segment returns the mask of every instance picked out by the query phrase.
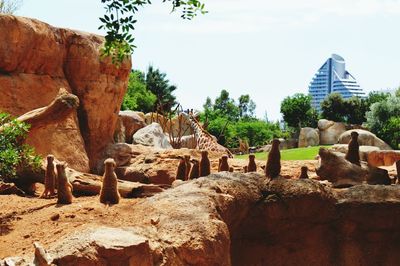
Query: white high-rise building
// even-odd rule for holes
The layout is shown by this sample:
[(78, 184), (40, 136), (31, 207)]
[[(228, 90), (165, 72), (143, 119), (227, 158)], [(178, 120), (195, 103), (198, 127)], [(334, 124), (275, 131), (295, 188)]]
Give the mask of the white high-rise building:
[(340, 55), (333, 54), (322, 66), (315, 75), (312, 80), (309, 86), (309, 93), (312, 98), (312, 106), (319, 111), (321, 110), (320, 104), (329, 94), (333, 93), (337, 93), (341, 94), (344, 99), (354, 96), (363, 98), (367, 96), (361, 88), (353, 76), (346, 70), (345, 65), (345, 61)]

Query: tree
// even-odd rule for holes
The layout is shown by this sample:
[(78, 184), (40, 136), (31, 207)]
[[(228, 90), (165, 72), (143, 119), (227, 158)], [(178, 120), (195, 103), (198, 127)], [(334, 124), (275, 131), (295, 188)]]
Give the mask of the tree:
[[(134, 38), (130, 32), (130, 31), (135, 29), (135, 24), (137, 21), (135, 17), (139, 9), (145, 5), (151, 4), (151, 0), (101, 0), (105, 7), (106, 13), (103, 17), (99, 18), (102, 23), (99, 29), (105, 29), (107, 33), (105, 38), (106, 40), (103, 50), (103, 54), (106, 56), (111, 56), (114, 62), (120, 62), (130, 55), (136, 47), (134, 44)], [(163, 0), (163, 2), (170, 2), (172, 5), (172, 12), (181, 8), (182, 12), (181, 18), (191, 20), (199, 13), (203, 14), (207, 13), (204, 4), (197, 0)]]
[(256, 106), (254, 102), (254, 101), (251, 100), (249, 95), (247, 94), (245, 95), (241, 95), (238, 100), (239, 104), (238, 103), (239, 113), (239, 117), (242, 118), (249, 118), (254, 117), (254, 114)]
[(347, 123), (360, 125), (364, 122), (366, 121), (366, 116), (365, 118), (366, 113), (369, 109), (369, 106), (367, 100), (362, 99), (358, 97), (351, 97), (351, 98), (344, 100), (345, 110), (345, 120)]
[(386, 100), (391, 96), (390, 93), (387, 92), (373, 91), (369, 93), (367, 98), (366, 99), (366, 104), (368, 107), (377, 102), (380, 102)]
[(130, 74), (127, 92), (124, 97), (122, 105), (120, 110), (131, 110), (140, 111), (146, 113), (153, 111), (157, 98), (152, 92), (148, 90), (146, 86), (144, 74), (140, 71), (136, 70), (132, 70)]
[(315, 109), (311, 105), (311, 97), (300, 93), (298, 93), (291, 97), (289, 96), (282, 101), (280, 110), (283, 115), (284, 121), (291, 127), (296, 128), (307, 127), (307, 126), (311, 127), (315, 127), (317, 122), (317, 113)]
[(395, 91), (395, 95), (396, 97), (400, 97), (400, 87)]
[(237, 121), (239, 118), (239, 108), (235, 103), (234, 99), (230, 98), (229, 96), (229, 92), (225, 90), (221, 90), (220, 96), (216, 98), (213, 107), (213, 111), (217, 113), (220, 116), (226, 117), (231, 121)]
[(346, 114), (346, 108), (343, 97), (338, 93), (330, 93), (321, 104), (321, 111), (322, 109), (321, 117), (330, 120), (337, 122), (345, 122)]
[(392, 96), (383, 101), (375, 103), (370, 107), (370, 111), (366, 113), (367, 119), (367, 124), (371, 131), (377, 135), (393, 147), (397, 149), (399, 144), (398, 133), (400, 129), (399, 123), (400, 111), (400, 97), (396, 97)]
[(13, 14), (20, 8), (22, 4), (22, 0), (0, 0), (0, 14)]
[(166, 113), (170, 112), (172, 108), (176, 105), (176, 97), (172, 94), (177, 88), (176, 86), (168, 84), (170, 80), (166, 79), (166, 74), (161, 72), (159, 69), (154, 69), (153, 66), (149, 66), (147, 72), (145, 81), (147, 89), (151, 92), (156, 96), (156, 101), (153, 109), (160, 113)]

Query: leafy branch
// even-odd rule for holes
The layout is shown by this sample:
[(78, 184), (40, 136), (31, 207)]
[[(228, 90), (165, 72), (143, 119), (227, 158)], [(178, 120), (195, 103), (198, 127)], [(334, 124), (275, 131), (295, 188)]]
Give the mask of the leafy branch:
[[(103, 17), (99, 18), (102, 24), (99, 28), (106, 30), (106, 41), (102, 51), (102, 56), (111, 56), (114, 63), (121, 62), (133, 52), (136, 47), (134, 44), (135, 39), (131, 33), (135, 28), (136, 21), (135, 15), (141, 7), (151, 4), (151, 0), (100, 0), (105, 6), (106, 12)], [(181, 19), (190, 20), (197, 16), (198, 13), (206, 14), (205, 5), (198, 0), (161, 0), (164, 2), (172, 2), (172, 8), (171, 12), (175, 12), (178, 8), (182, 10)]]

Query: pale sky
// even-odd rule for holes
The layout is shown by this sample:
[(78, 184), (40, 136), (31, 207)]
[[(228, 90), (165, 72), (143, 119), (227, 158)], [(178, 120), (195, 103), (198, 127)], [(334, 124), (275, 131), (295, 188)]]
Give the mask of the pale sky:
[[(178, 88), (175, 94), (184, 108), (201, 109), (208, 95), (213, 99), (218, 96), (222, 89), (227, 89), (236, 100), (241, 94), (249, 94), (257, 106), (256, 112), (258, 117), (263, 118), (266, 111), (270, 120), (280, 119), (280, 103), (285, 97), (298, 92), (308, 93), (308, 85), (316, 71), (333, 52), (345, 58), (348, 70), (352, 73), (366, 92), (374, 90), (393, 88), (400, 85), (400, 0), (280, 0), (204, 0), (209, 14), (197, 17), (194, 21), (183, 21), (178, 13), (170, 14), (170, 3), (161, 4), (162, 0), (153, 0), (153, 5), (145, 7), (140, 13), (135, 33), (137, 47), (132, 58), (134, 69), (146, 70), (147, 66), (151, 64), (161, 69)], [(105, 34), (97, 29), (100, 24), (99, 18), (104, 11), (100, 0), (25, 0), (23, 7), (19, 10), (18, 15), (36, 18), (55, 26), (76, 29), (94, 33)]]

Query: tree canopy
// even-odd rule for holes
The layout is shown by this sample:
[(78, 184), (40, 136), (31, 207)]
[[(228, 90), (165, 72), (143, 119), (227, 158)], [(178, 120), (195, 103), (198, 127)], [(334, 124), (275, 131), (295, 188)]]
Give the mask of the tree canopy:
[(0, 0), (0, 14), (13, 14), (19, 9), (22, 4), (23, 1), (21, 0)]
[[(136, 46), (133, 44), (135, 39), (131, 33), (135, 28), (137, 11), (138, 12), (140, 7), (151, 4), (151, 0), (101, 0), (104, 6), (105, 10), (104, 16), (99, 18), (101, 22), (99, 29), (103, 29), (106, 30), (106, 42), (104, 46), (103, 53), (106, 56), (111, 56), (114, 62), (120, 62), (125, 58), (131, 54)], [(161, 0), (172, 4), (172, 12), (179, 9), (182, 12), (181, 17), (184, 19), (191, 20), (199, 13), (203, 14), (207, 13), (204, 4), (198, 0)]]
[(317, 113), (315, 109), (311, 105), (311, 97), (300, 93), (298, 93), (293, 96), (289, 96), (284, 99), (281, 104), (281, 113), (283, 114), (283, 118), (287, 125), (294, 128), (309, 127), (315, 127), (317, 120)]

